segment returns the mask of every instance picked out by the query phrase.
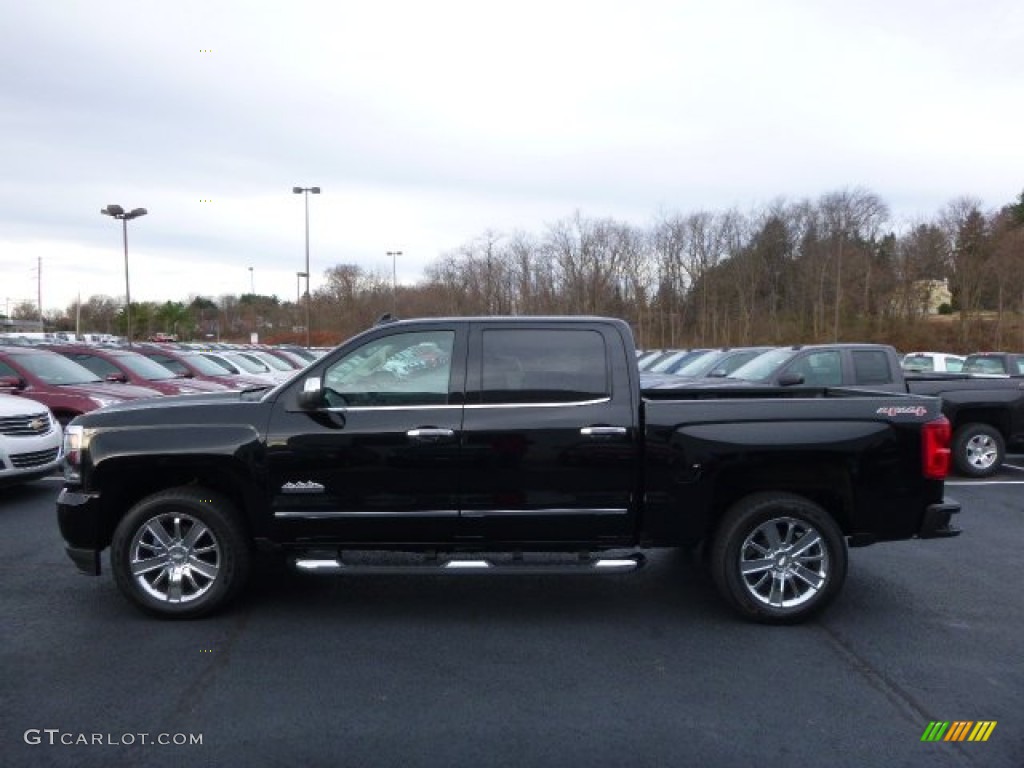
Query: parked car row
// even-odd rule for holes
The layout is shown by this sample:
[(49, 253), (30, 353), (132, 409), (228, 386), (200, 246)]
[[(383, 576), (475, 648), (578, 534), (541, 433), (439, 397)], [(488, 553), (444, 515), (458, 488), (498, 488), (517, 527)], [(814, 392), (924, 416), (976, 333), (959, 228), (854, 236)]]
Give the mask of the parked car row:
[[(185, 395), (276, 386), (307, 366), (314, 355), (289, 351), (258, 348), (220, 349), (216, 352), (194, 350), (164, 343), (148, 343), (125, 346), (52, 342), (43, 344), (0, 345), (0, 394), (27, 401), (36, 401), (60, 429), (77, 416), (105, 406), (130, 400), (169, 395)], [(12, 414), (19, 417), (39, 412), (31, 410)]]
[[(1008, 448), (1024, 449), (1024, 394), (1018, 374), (971, 373), (975, 365), (991, 365), (990, 360), (1000, 360), (1008, 367), (1015, 364), (1015, 355), (988, 353), (967, 356), (962, 372), (939, 371), (905, 372), (896, 350), (888, 345), (843, 343), (776, 347), (758, 354), (729, 373), (712, 381), (715, 388), (808, 388), (807, 396), (818, 396), (826, 388), (865, 389), (880, 392), (909, 393), (942, 397), (942, 411), (953, 429), (952, 458), (958, 473), (973, 477), (984, 477), (995, 473), (1003, 463)], [(641, 385), (648, 398), (675, 396), (669, 390), (691, 389), (710, 386), (710, 379), (641, 373)]]
[[(711, 349), (651, 350), (638, 352), (637, 362), (641, 372), (649, 382), (670, 381), (663, 376), (680, 376), (691, 378), (728, 376), (740, 365), (776, 347), (761, 346)], [(901, 356), (901, 367), (905, 373), (965, 373), (980, 376), (1013, 376), (1024, 375), (1024, 354), (1003, 352), (980, 352), (964, 355), (940, 352), (914, 351)]]

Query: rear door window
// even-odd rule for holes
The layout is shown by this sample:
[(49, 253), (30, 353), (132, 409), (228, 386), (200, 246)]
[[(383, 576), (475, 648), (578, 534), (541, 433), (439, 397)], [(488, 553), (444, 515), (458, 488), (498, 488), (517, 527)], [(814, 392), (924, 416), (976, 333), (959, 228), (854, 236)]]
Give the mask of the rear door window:
[(582, 402), (610, 397), (610, 389), (607, 352), (603, 336), (597, 331), (582, 329), (493, 329), (483, 331), (481, 365), (481, 403), (506, 403), (513, 404)]
[(852, 355), (855, 383), (859, 385), (888, 384), (893, 382), (893, 376), (889, 363), (889, 355), (883, 350), (853, 350)]

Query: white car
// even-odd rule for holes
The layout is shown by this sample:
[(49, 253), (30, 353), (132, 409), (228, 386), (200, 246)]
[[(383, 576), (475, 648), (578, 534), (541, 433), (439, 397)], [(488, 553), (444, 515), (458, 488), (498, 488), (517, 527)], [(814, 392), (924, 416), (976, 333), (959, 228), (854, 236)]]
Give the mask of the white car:
[(902, 366), (905, 372), (911, 373), (945, 372), (961, 372), (963, 368), (965, 357), (953, 354), (930, 352), (910, 352), (905, 355), (902, 362)]
[(0, 486), (7, 486), (30, 481), (53, 473), (60, 466), (63, 435), (60, 425), (46, 406), (33, 400), (13, 395), (0, 395)]

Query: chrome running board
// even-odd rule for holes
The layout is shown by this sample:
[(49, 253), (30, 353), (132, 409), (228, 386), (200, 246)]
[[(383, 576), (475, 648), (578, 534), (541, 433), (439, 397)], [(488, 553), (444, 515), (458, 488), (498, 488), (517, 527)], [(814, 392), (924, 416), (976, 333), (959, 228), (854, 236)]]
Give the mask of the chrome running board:
[(624, 557), (606, 558), (594, 558), (587, 555), (577, 556), (574, 560), (528, 561), (519, 556), (502, 556), (497, 562), (494, 557), (450, 558), (426, 558), (417, 562), (401, 564), (374, 562), (347, 562), (342, 555), (335, 557), (295, 557), (292, 562), (295, 568), (302, 572), (322, 574), (377, 574), (396, 575), (429, 573), (440, 574), (484, 573), (489, 574), (557, 574), (580, 573), (607, 574), (627, 573), (639, 569), (645, 562), (642, 554), (636, 553)]

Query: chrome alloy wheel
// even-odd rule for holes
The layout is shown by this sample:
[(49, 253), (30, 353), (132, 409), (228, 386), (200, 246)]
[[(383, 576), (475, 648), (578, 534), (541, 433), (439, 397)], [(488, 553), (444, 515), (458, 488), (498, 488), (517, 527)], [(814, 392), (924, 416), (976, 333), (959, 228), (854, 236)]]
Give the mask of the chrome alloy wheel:
[(792, 608), (811, 600), (826, 584), (829, 578), (829, 555), (821, 533), (805, 521), (789, 517), (782, 517), (769, 520), (759, 525), (744, 540), (739, 552), (741, 580), (751, 596), (763, 604), (776, 608)]
[(164, 513), (149, 519), (134, 534), (130, 547), (130, 571), (139, 588), (159, 601), (173, 603), (187, 603), (201, 597), (211, 589), (216, 582), (222, 561), (221, 547), (210, 528), (196, 518), (183, 513)]
[(980, 433), (972, 436), (966, 443), (966, 460), (974, 468), (980, 470), (988, 470), (998, 461), (999, 451), (994, 439), (988, 434)]

